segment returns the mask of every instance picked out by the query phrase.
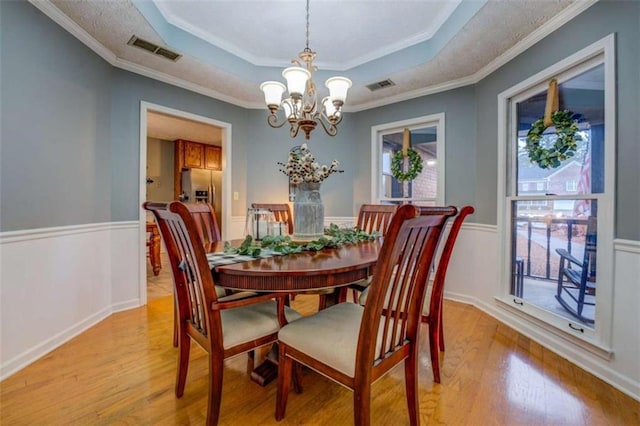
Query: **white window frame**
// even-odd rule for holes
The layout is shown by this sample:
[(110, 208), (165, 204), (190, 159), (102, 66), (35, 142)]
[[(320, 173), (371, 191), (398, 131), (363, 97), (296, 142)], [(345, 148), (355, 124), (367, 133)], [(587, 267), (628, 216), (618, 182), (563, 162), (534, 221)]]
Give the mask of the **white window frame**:
[[(612, 352), (613, 284), (613, 245), (615, 210), (614, 198), (615, 190), (615, 117), (615, 35), (611, 34), (503, 92), (498, 95), (498, 236), (501, 246), (499, 273), (501, 293), (495, 297), (500, 307), (521, 316), (524, 320), (542, 327), (606, 359), (610, 358)], [(510, 216), (512, 201), (527, 199), (527, 196), (515, 196), (512, 179), (515, 174), (515, 156), (510, 150), (511, 138), (516, 132), (514, 120), (516, 103), (544, 90), (551, 78), (557, 78), (559, 84), (599, 64), (604, 64), (605, 78), (605, 138), (604, 155), (605, 185), (603, 194), (592, 194), (588, 198), (598, 200), (598, 288), (595, 315), (596, 320), (593, 328), (583, 326), (539, 308), (509, 294), (511, 274), (511, 231)], [(547, 198), (584, 198), (584, 194), (578, 196), (565, 195)]]
[(432, 114), (434, 115), (423, 116), (405, 120), (382, 124), (371, 127), (371, 203), (378, 203), (392, 201), (406, 201), (406, 199), (400, 198), (387, 198), (383, 196), (382, 179), (382, 158), (381, 154), (382, 142), (382, 137), (387, 134), (401, 132), (405, 127), (411, 130), (428, 127), (436, 127), (437, 137), (436, 145), (437, 151), (437, 192), (434, 201), (436, 205), (444, 205), (445, 196), (444, 192), (445, 188), (445, 113)]

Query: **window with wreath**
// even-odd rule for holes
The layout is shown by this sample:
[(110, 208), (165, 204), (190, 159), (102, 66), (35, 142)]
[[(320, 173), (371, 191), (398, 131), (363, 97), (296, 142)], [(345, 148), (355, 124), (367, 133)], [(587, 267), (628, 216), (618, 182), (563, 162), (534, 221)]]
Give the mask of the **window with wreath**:
[[(597, 309), (599, 302), (598, 281), (611, 279), (599, 269), (598, 255), (604, 240), (610, 241), (612, 232), (609, 224), (599, 223), (600, 208), (611, 209), (612, 198), (606, 191), (605, 161), (606, 145), (613, 142), (606, 140), (605, 99), (605, 73), (604, 54), (551, 76), (549, 84), (542, 82), (510, 98), (512, 138), (508, 139), (510, 159), (506, 205), (510, 222), (510, 281), (509, 292), (515, 304), (543, 319), (570, 326), (571, 330), (593, 330), (598, 323)], [(554, 92), (557, 96), (555, 109), (561, 112), (548, 124), (541, 124)], [(601, 232), (606, 238), (601, 241)], [(565, 322), (556, 320), (564, 317)]]
[[(442, 156), (444, 142), (443, 138), (444, 114), (438, 114), (433, 116), (423, 117), (374, 127), (375, 138), (372, 152), (378, 157), (374, 169), (374, 181), (377, 185), (374, 191), (376, 202), (398, 204), (409, 202), (418, 205), (435, 205), (443, 202), (444, 174), (444, 160)], [(403, 148), (408, 144), (409, 148), (407, 154), (403, 155)]]

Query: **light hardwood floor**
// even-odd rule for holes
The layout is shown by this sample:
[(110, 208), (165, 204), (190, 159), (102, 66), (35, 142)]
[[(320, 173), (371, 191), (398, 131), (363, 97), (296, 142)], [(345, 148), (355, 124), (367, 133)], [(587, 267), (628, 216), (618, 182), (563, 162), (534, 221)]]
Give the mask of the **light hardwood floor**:
[[(176, 399), (173, 392), (177, 350), (172, 347), (172, 297), (161, 297), (149, 301), (147, 306), (113, 315), (26, 368), (0, 383), (0, 424), (5, 425), (199, 425), (204, 423), (206, 413), (207, 367), (205, 353), (194, 346), (184, 397)], [(487, 425), (640, 425), (640, 404), (591, 375), (576, 367), (471, 306), (447, 301), (445, 305), (445, 332), (447, 349), (441, 365), (442, 384), (433, 384), (426, 339), (423, 332), (421, 344), (424, 356), (420, 360), (420, 411), (422, 424)], [(304, 370), (304, 393), (290, 395), (285, 420), (278, 424), (274, 419), (276, 382), (263, 388), (250, 381), (245, 372), (246, 354), (226, 361), (220, 425), (352, 425), (352, 393), (309, 370)], [(407, 425), (402, 367), (400, 366), (374, 384), (372, 408), (373, 425)], [(298, 295), (292, 305), (303, 313), (309, 313), (317, 307), (317, 296)]]

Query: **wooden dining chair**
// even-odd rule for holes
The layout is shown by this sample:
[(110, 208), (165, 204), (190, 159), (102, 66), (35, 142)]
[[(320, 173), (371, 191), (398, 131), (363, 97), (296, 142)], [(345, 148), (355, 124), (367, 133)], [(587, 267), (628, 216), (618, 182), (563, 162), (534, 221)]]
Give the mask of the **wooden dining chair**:
[(175, 393), (178, 398), (184, 394), (192, 339), (208, 353), (209, 379), (207, 425), (218, 424), (220, 409), (224, 360), (275, 342), (280, 325), (279, 316), (285, 315), (288, 322), (301, 317), (298, 313), (284, 305), (284, 296), (270, 293), (246, 299), (222, 301), (217, 296), (212, 275), (195, 221), (187, 205), (176, 201), (169, 203), (145, 203), (145, 208), (154, 212), (163, 236), (174, 278), (174, 289), (178, 305), (179, 346)]
[(354, 420), (356, 425), (370, 425), (371, 383), (404, 360), (405, 383), (410, 423), (415, 426), (419, 423), (418, 378), (418, 330), (424, 296), (434, 254), (447, 216), (443, 215), (420, 216), (417, 207), (403, 204), (396, 212), (387, 231), (369, 289), (368, 303), (364, 306), (352, 303), (341, 303), (284, 326), (279, 333), (279, 367), (276, 412), (276, 421), (284, 418), (291, 381), (294, 362), (303, 364), (354, 391)]
[[(430, 355), (434, 381), (440, 384), (439, 351), (445, 351), (443, 324), (443, 302), (444, 286), (449, 263), (460, 229), (466, 217), (474, 212), (474, 208), (470, 206), (463, 207), (459, 212), (455, 206), (441, 207), (434, 206), (432, 207), (419, 207), (420, 214), (424, 216), (435, 215), (447, 215), (451, 217), (455, 216), (451, 227), (442, 247), (435, 270), (435, 274), (432, 286), (428, 291), (428, 298), (429, 302), (424, 304), (420, 322), (428, 324)], [(360, 297), (359, 302), (364, 305), (369, 292), (365, 289)]]
[[(220, 241), (220, 233), (214, 211), (212, 205), (207, 203), (183, 203), (192, 216), (200, 239), (206, 252), (213, 252), (216, 242)], [(160, 210), (152, 207), (161, 207), (166, 206), (166, 203), (145, 202), (142, 207), (153, 213), (157, 223), (158, 219), (156, 211)], [(174, 310), (175, 319), (174, 323), (173, 346), (178, 348), (177, 305)], [(215, 290), (218, 297), (230, 296), (230, 292), (216, 285)], [(171, 237), (160, 232), (165, 241)]]
[(206, 252), (212, 252), (217, 242), (221, 241), (221, 236), (214, 209), (212, 205), (208, 203), (184, 203), (194, 220), (197, 230)]
[[(464, 206), (457, 213), (447, 236), (438, 261), (429, 299), (429, 304), (423, 306), (423, 311), (421, 317), (421, 321), (428, 324), (430, 355), (434, 380), (436, 383), (440, 383), (439, 351), (445, 351), (444, 337), (443, 314), (443, 300), (445, 280), (451, 255), (461, 227), (467, 216), (474, 213), (474, 208), (471, 206)], [(420, 207), (420, 215), (433, 215), (448, 214), (453, 207)]]
[[(377, 232), (384, 236), (391, 222), (391, 220), (398, 207), (397, 205), (383, 204), (363, 204), (359, 211), (356, 228), (369, 234)], [(365, 279), (351, 284), (347, 287), (352, 291), (353, 300), (358, 301), (358, 296), (370, 283), (370, 279)]]
[(293, 218), (289, 204), (283, 203), (252, 203), (252, 208), (264, 209), (271, 211), (274, 215), (276, 222), (287, 223), (287, 231), (289, 235), (293, 235), (294, 231), (294, 227)]

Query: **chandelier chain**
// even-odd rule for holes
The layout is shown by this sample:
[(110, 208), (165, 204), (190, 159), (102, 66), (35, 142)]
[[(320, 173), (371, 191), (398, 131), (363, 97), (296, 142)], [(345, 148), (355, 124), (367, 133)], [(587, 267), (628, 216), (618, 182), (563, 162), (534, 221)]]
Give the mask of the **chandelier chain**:
[(304, 50), (309, 50), (309, 5), (309, 1), (311, 0), (307, 0), (306, 3), (306, 49)]

